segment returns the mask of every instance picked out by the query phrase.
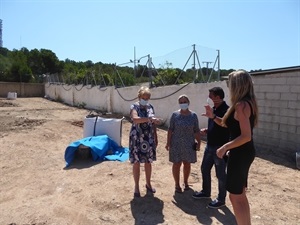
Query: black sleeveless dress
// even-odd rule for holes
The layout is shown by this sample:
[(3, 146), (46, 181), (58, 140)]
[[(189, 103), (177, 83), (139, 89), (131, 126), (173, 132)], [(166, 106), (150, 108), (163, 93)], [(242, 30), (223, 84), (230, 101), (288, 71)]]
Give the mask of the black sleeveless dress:
[[(229, 193), (236, 194), (242, 194), (244, 187), (247, 187), (247, 184), (249, 169), (255, 157), (255, 149), (253, 141), (253, 136), (250, 141), (238, 147), (231, 149), (229, 153), (227, 168), (227, 173), (226, 188)], [(234, 119), (234, 110), (231, 115), (227, 118), (226, 124), (229, 130), (230, 136), (230, 141), (241, 135), (241, 131), (240, 130), (239, 121)], [(251, 133), (253, 132), (254, 122), (254, 116), (252, 110), (251, 104), (246, 101), (250, 106), (251, 110), (250, 122), (251, 128)]]

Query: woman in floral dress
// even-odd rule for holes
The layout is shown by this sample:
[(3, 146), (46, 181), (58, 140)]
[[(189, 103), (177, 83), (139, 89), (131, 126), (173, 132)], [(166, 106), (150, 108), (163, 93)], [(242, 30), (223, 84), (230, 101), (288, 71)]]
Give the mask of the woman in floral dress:
[(150, 91), (148, 87), (141, 87), (138, 92), (138, 102), (133, 103), (130, 108), (130, 114), (132, 121), (132, 126), (130, 131), (129, 140), (129, 148), (130, 152), (129, 157), (130, 162), (133, 164), (133, 175), (135, 184), (134, 193), (134, 197), (140, 197), (139, 181), (140, 179), (140, 163), (144, 164), (145, 171), (146, 183), (145, 187), (148, 192), (155, 193), (156, 191), (151, 184), (151, 179), (152, 167), (151, 163), (156, 160), (156, 149), (158, 142), (157, 137), (156, 126), (159, 122), (159, 119), (155, 118), (154, 109), (152, 105), (148, 103), (151, 96)]

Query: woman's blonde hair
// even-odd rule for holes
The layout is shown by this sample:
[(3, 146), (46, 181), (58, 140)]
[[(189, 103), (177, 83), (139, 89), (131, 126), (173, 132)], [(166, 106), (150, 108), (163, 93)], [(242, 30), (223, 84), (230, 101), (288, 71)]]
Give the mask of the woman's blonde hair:
[(187, 95), (185, 94), (183, 94), (179, 96), (178, 99), (178, 103), (181, 98), (185, 98), (188, 102), (189, 104), (190, 102), (190, 101)]
[(229, 75), (228, 82), (230, 94), (231, 104), (231, 106), (223, 117), (222, 124), (225, 125), (226, 121), (231, 113), (235, 110), (235, 107), (238, 102), (243, 101), (247, 101), (251, 105), (253, 116), (254, 114), (254, 125), (256, 125), (258, 120), (258, 108), (254, 91), (252, 78), (251, 77), (249, 73), (244, 70), (236, 70), (238, 71), (231, 72)]
[(138, 94), (138, 98), (139, 98), (144, 95), (149, 95), (150, 98), (151, 94), (151, 93), (149, 88), (145, 86), (143, 86), (139, 89)]

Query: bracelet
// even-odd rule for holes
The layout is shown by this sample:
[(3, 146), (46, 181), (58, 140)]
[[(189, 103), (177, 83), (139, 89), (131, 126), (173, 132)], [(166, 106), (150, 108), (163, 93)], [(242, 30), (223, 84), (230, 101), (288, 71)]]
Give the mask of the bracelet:
[(212, 120), (215, 120), (217, 116), (215, 114), (214, 117), (213, 116)]

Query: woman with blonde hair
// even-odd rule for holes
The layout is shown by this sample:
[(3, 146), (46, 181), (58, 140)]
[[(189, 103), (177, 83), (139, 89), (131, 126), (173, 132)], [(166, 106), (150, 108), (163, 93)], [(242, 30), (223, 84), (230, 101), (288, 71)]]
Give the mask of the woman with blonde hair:
[(253, 129), (257, 123), (258, 119), (258, 108), (253, 86), (252, 77), (244, 70), (238, 70), (229, 74), (228, 82), (231, 101), (231, 106), (226, 113), (223, 118), (217, 117), (214, 115), (212, 110), (209, 106), (205, 106), (206, 112), (204, 115), (210, 118), (214, 118), (214, 122), (227, 127), (230, 134), (230, 140), (218, 149), (217, 150), (217, 157), (222, 158), (228, 154), (226, 188), (229, 193), (229, 197), (232, 204), (237, 223), (240, 225), (251, 225), (250, 209), (248, 200), (246, 194), (246, 190), (248, 183), (248, 175), (250, 167), (255, 157), (255, 149), (253, 141)]
[(132, 122), (132, 126), (130, 131), (129, 140), (129, 159), (133, 166), (133, 175), (135, 184), (134, 193), (134, 197), (140, 197), (139, 181), (140, 179), (140, 163), (144, 164), (146, 180), (146, 185), (145, 185), (147, 192), (154, 193), (157, 191), (151, 186), (151, 179), (152, 167), (151, 163), (156, 160), (156, 148), (158, 143), (156, 127), (156, 124), (159, 124), (160, 120), (155, 118), (154, 107), (148, 102), (151, 96), (150, 91), (148, 87), (141, 87), (138, 92), (138, 102), (133, 103), (130, 108), (130, 114)]

